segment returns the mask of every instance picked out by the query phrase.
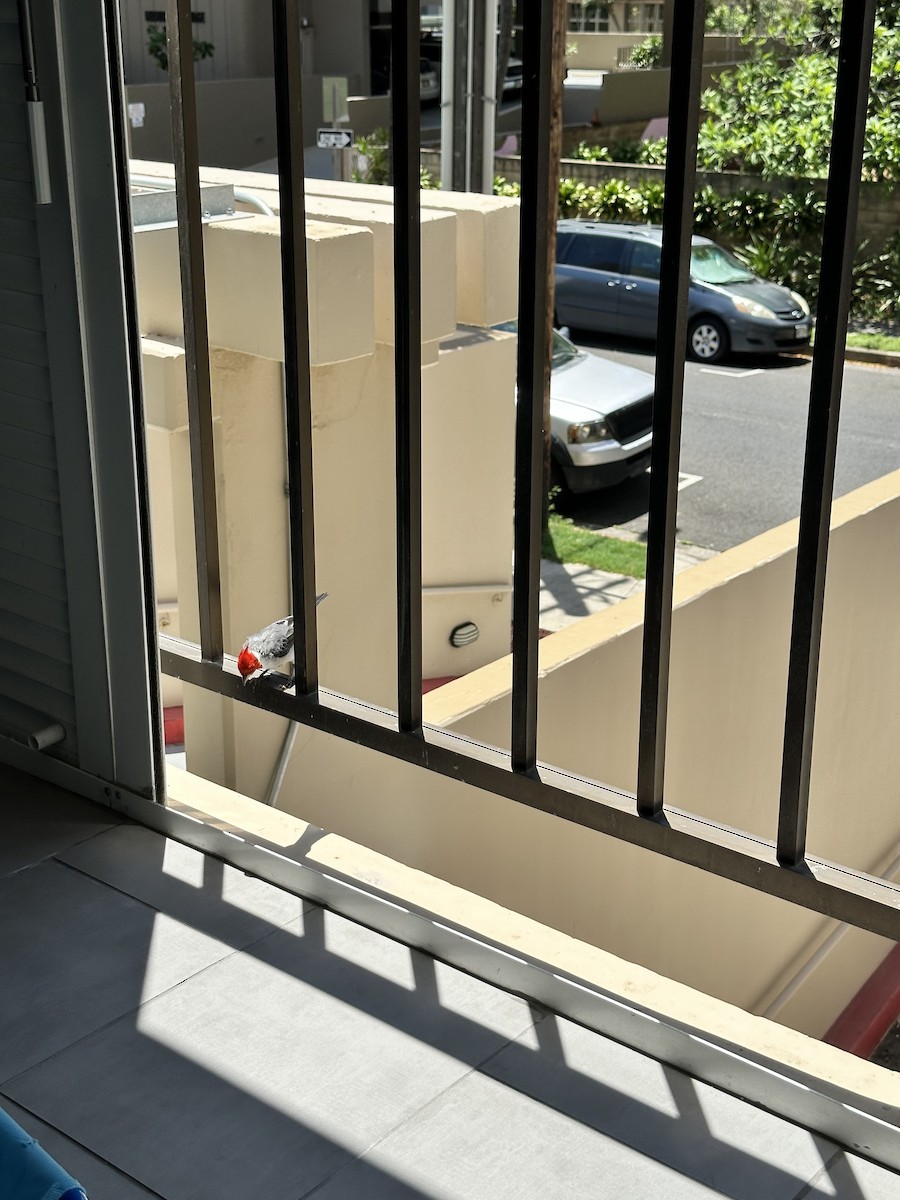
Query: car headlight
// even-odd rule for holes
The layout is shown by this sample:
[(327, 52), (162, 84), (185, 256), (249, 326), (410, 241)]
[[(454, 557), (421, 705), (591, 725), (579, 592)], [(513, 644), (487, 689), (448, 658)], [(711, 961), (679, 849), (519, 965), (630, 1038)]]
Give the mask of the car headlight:
[(568, 425), (567, 440), (570, 444), (580, 444), (606, 440), (611, 436), (605, 419)]
[(810, 308), (806, 300), (802, 296), (795, 292), (791, 291), (790, 296), (797, 306), (808, 316), (810, 313)]
[(758, 319), (769, 320), (778, 320), (779, 318), (769, 309), (760, 303), (741, 297), (732, 297), (732, 301), (736, 309), (745, 314)]

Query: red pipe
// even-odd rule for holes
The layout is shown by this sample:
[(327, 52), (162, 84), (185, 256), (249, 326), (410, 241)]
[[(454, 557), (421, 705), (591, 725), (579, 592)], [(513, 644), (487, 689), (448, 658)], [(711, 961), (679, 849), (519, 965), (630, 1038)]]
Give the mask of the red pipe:
[(891, 1027), (900, 1017), (900, 943), (898, 943), (871, 976), (838, 1017), (824, 1036), (824, 1041), (863, 1058), (869, 1058)]

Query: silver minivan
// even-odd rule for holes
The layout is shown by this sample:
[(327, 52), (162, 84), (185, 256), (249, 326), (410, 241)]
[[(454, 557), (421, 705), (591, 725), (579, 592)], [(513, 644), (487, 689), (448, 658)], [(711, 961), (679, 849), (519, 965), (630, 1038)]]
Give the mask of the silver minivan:
[[(607, 223), (566, 218), (557, 224), (556, 325), (639, 338), (656, 337), (662, 231), (660, 226)], [(800, 294), (756, 276), (728, 251), (707, 238), (692, 237), (688, 351), (693, 358), (709, 363), (720, 361), (731, 352), (774, 353), (808, 346), (812, 326), (809, 306)]]

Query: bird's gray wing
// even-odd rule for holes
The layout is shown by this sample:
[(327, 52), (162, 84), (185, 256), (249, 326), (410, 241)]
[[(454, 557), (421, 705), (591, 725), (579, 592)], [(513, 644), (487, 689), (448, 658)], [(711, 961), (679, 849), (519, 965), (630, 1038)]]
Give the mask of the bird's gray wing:
[(254, 649), (256, 654), (261, 657), (282, 658), (293, 648), (294, 626), (292, 615), (274, 622), (263, 630), (256, 636)]

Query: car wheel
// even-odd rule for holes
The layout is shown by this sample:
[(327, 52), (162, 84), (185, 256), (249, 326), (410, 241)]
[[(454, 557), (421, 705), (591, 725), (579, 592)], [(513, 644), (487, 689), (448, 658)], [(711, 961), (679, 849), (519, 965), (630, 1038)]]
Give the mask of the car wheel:
[(550, 493), (556, 505), (565, 505), (570, 497), (570, 494), (563, 469), (556, 461), (551, 460), (550, 469)]
[(718, 362), (727, 355), (729, 347), (728, 333), (722, 322), (712, 316), (701, 316), (693, 320), (689, 326), (688, 341), (689, 353), (693, 359), (707, 363)]

